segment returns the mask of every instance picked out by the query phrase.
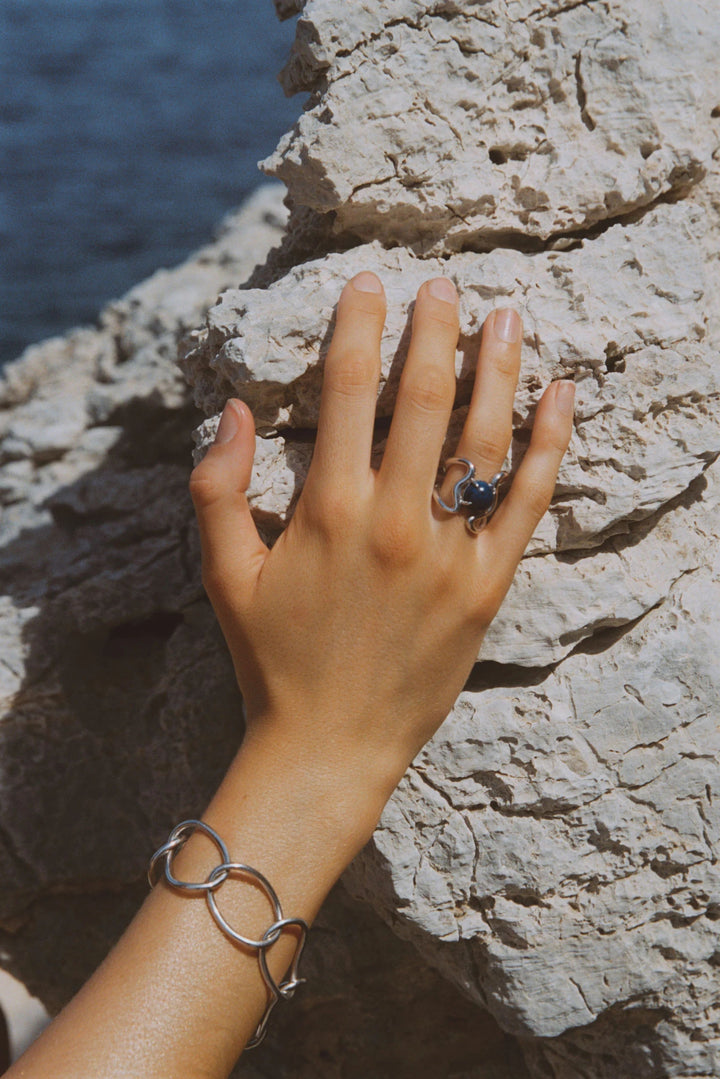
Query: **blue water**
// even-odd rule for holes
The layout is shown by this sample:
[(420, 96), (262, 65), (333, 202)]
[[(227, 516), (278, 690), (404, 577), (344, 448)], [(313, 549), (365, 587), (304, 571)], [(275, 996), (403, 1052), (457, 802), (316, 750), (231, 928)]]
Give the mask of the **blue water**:
[(286, 99), (276, 77), (287, 56), (294, 32), (294, 20), (280, 24), (269, 0), (4, 0), (0, 5), (0, 364), (17, 355), (26, 344), (93, 320), (101, 306), (161, 266), (172, 266), (209, 239), (220, 218), (264, 179), (257, 166), (302, 111), (302, 98)]

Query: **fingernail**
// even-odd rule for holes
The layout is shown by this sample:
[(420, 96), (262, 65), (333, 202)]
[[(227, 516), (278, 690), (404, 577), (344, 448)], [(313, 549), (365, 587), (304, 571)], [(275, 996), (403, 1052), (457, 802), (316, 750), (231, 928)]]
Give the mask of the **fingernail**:
[(238, 432), (240, 424), (240, 419), (237, 412), (230, 402), (227, 402), (223, 410), (214, 441), (215, 444), (221, 444), (229, 442)]
[(383, 289), (381, 282), (374, 273), (367, 271), (363, 271), (355, 276), (352, 280), (352, 284), (355, 289), (361, 292), (380, 294)]
[(494, 333), (501, 340), (507, 343), (515, 343), (520, 339), (521, 331), (521, 319), (513, 309), (503, 308), (495, 311), (493, 326)]
[(567, 380), (557, 381), (556, 400), (556, 406), (559, 412), (565, 416), (569, 416), (573, 414), (575, 393), (575, 386), (574, 382)]
[(457, 292), (454, 284), (449, 278), (440, 277), (430, 281), (428, 285), (428, 290), (431, 295), (436, 298), (448, 302), (455, 303), (457, 300)]

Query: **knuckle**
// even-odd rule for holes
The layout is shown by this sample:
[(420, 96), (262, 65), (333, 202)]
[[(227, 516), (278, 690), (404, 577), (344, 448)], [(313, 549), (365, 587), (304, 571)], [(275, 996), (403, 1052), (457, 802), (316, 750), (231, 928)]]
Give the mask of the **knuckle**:
[(353, 531), (358, 527), (358, 507), (353, 499), (330, 488), (315, 488), (303, 499), (304, 517), (310, 528), (332, 542)]
[(359, 349), (349, 349), (340, 354), (328, 358), (325, 375), (325, 381), (330, 391), (343, 396), (354, 397), (366, 393), (376, 376), (376, 363), (363, 351)]
[(494, 465), (502, 462), (505, 458), (511, 439), (511, 430), (509, 426), (504, 432), (499, 430), (483, 435), (478, 435), (472, 439), (472, 452), (473, 456)]
[(224, 491), (224, 487), (211, 469), (205, 466), (205, 462), (201, 462), (191, 473), (189, 479), (189, 490), (193, 503), (197, 509), (204, 509), (220, 499)]
[(419, 301), (416, 307), (415, 316), (420, 321), (426, 321), (430, 324), (434, 324), (441, 328), (440, 332), (446, 334), (449, 330), (455, 335), (459, 330), (459, 312), (457, 304), (452, 304), (434, 297), (424, 287), (420, 294)]
[(406, 567), (416, 562), (422, 549), (423, 543), (420, 529), (415, 515), (397, 506), (391, 514), (385, 514), (378, 519), (370, 537), (370, 545), (372, 553), (377, 563), (384, 567), (397, 568)]
[(364, 320), (368, 318), (378, 320), (384, 319), (386, 308), (386, 302), (384, 294), (365, 293), (360, 296), (355, 292), (349, 297), (343, 297), (342, 310), (343, 315), (350, 314), (359, 314)]
[(518, 345), (508, 344), (500, 348), (494, 348), (490, 357), (490, 363), (494, 375), (504, 381), (510, 382), (514, 385), (517, 379), (520, 365), (520, 351)]
[[(456, 309), (450, 305), (436, 301), (426, 307), (424, 314), (430, 322), (436, 324), (441, 327), (444, 334), (450, 331), (453, 336), (456, 336), (459, 330), (459, 317)], [(444, 309), (449, 306), (449, 310)]]
[(447, 409), (448, 405), (452, 403), (455, 393), (455, 380), (449, 378), (447, 373), (435, 368), (428, 367), (417, 380), (409, 385), (406, 392), (409, 401), (420, 411), (434, 414)]

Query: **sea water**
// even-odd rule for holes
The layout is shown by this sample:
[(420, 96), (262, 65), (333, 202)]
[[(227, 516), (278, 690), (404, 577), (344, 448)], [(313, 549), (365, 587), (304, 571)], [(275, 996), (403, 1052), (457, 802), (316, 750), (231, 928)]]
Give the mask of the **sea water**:
[(270, 0), (11, 0), (2, 0), (0, 7), (0, 364), (17, 356), (27, 344), (93, 320), (101, 307), (161, 266), (172, 266), (211, 238), (215, 225), (265, 178), (256, 168), (302, 111), (302, 97), (286, 99), (276, 77), (287, 58), (294, 33), (294, 20), (280, 24)]

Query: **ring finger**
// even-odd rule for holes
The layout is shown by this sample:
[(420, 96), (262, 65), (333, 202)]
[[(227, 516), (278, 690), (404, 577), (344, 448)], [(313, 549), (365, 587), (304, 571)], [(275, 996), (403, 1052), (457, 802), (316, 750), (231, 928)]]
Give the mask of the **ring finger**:
[[(520, 364), (522, 325), (519, 315), (511, 309), (497, 309), (489, 315), (484, 324), (472, 397), (466, 421), (454, 456), (467, 458), (475, 465), (477, 478), (488, 480), (500, 470), (508, 452), (512, 436), (512, 411)], [(452, 466), (442, 484), (441, 491), (444, 500), (452, 500), (452, 487), (462, 475), (460, 466)]]

